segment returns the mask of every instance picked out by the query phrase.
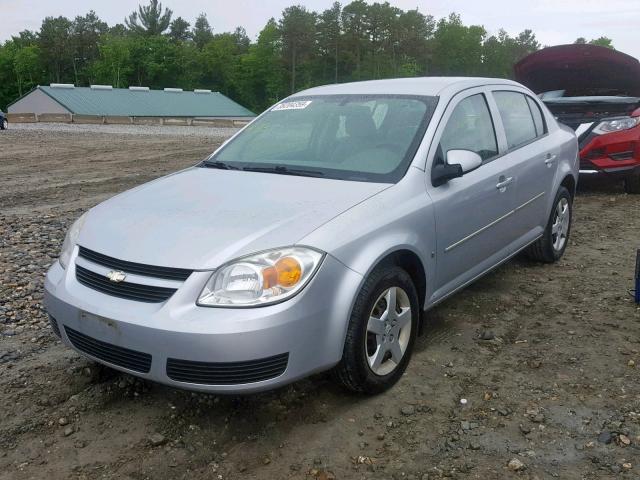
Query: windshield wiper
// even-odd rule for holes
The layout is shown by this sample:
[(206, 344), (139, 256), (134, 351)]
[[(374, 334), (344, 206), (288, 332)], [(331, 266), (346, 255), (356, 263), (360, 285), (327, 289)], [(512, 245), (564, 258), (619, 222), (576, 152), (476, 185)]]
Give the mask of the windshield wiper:
[(211, 162), (206, 160), (201, 163), (201, 166), (208, 168), (211, 168), (227, 170), (239, 170), (239, 167), (233, 166), (224, 162), (218, 161), (213, 161)]
[(303, 176), (314, 177), (320, 177), (324, 176), (324, 172), (302, 169), (291, 169), (285, 166), (279, 165), (272, 167), (255, 167), (247, 166), (242, 169), (246, 171), (256, 172), (271, 173), (287, 175)]

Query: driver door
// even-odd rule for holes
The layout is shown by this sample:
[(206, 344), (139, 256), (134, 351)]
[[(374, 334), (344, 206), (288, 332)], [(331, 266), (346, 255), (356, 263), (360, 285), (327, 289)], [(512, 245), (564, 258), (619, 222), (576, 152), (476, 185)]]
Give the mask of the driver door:
[(436, 301), (470, 281), (508, 256), (510, 244), (516, 239), (513, 215), (515, 204), (516, 169), (508, 158), (500, 156), (499, 144), (494, 119), (496, 113), (484, 89), (472, 89), (464, 92), (451, 101), (440, 123), (431, 148), (427, 172), (439, 163), (446, 162), (447, 151), (459, 149), (472, 151), (480, 155), (483, 161), (481, 166), (439, 186), (429, 185), (429, 193), (433, 201), (436, 220), (436, 278), (431, 302)]

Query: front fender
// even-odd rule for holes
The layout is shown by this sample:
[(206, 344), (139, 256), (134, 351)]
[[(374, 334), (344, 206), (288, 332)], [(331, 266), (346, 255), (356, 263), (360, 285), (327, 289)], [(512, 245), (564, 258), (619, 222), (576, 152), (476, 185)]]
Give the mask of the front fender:
[(424, 172), (412, 167), (401, 182), (353, 207), (302, 239), (299, 243), (320, 248), (365, 278), (384, 258), (395, 252), (406, 250), (412, 252), (420, 259), (427, 278), (427, 286), (435, 271), (435, 261), (430, 254), (436, 250), (435, 217), (431, 200), (425, 188), (424, 179)]

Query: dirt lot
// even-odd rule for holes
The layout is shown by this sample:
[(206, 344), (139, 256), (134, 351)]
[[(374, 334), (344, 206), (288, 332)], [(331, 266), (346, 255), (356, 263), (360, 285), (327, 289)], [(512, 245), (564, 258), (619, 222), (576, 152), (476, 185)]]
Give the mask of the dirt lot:
[(272, 393), (243, 397), (223, 397), (190, 393), (148, 383), (98, 366), (61, 345), (49, 329), (41, 303), (43, 276), (47, 266), (55, 260), (67, 226), (85, 209), (122, 190), (196, 162), (221, 141), (214, 135), (146, 135), (48, 130), (44, 127), (0, 132), (0, 479), (44, 478), (129, 479), (303, 479), (560, 478), (567, 479), (640, 478), (640, 312), (627, 293), (632, 284), (635, 249), (640, 247), (640, 198), (624, 195), (618, 185), (585, 185), (576, 201), (574, 231), (566, 256), (558, 265), (539, 265), (517, 258), (429, 313), (430, 324), (422, 337), (404, 379), (390, 392), (370, 399), (349, 395), (320, 375)]

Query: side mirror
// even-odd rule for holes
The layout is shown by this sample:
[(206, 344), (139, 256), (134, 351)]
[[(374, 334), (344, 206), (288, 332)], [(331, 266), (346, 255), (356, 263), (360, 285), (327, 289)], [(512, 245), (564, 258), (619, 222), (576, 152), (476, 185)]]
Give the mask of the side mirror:
[(481, 166), (482, 162), (482, 158), (477, 153), (467, 150), (448, 150), (447, 155), (446, 164), (438, 164), (433, 167), (432, 172), (432, 184), (436, 187), (448, 182), (450, 179), (461, 177), (463, 174)]
[(450, 165), (459, 165), (462, 169), (463, 173), (466, 173), (477, 168), (482, 165), (482, 158), (475, 152), (468, 150), (449, 150), (447, 153), (446, 163)]
[(460, 177), (463, 175), (463, 171), (461, 165), (438, 164), (433, 167), (432, 172), (432, 186), (437, 187), (446, 183), (451, 179)]

